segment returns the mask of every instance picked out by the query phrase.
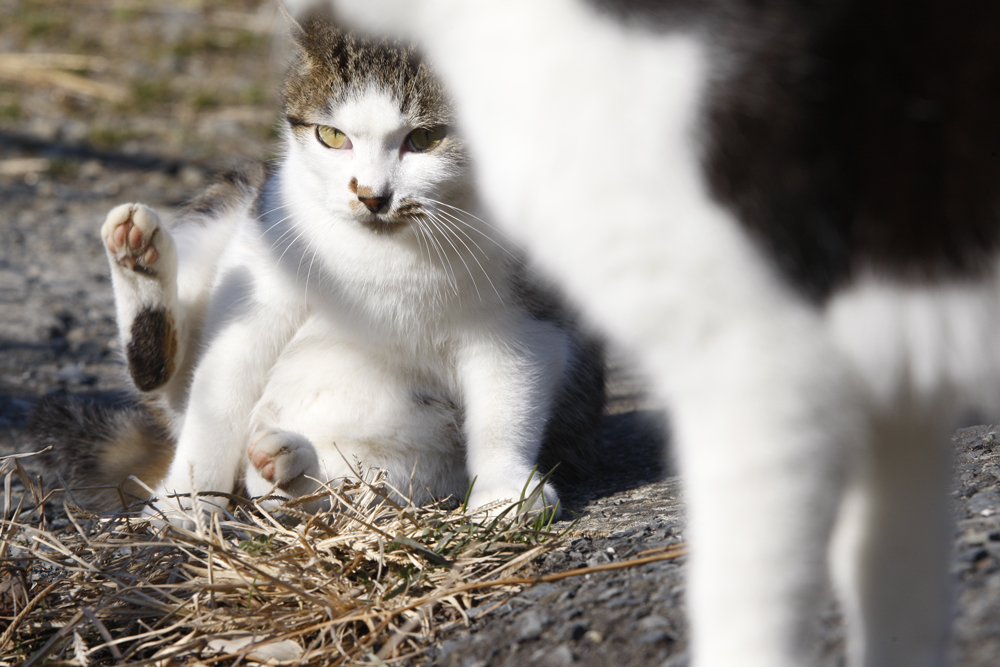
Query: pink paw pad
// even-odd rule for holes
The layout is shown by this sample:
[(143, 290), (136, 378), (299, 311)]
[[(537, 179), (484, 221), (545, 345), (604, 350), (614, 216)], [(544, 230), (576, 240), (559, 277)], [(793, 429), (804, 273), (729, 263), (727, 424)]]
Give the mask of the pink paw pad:
[(111, 212), (105, 226), (104, 238), (107, 249), (123, 267), (134, 269), (138, 266), (146, 268), (157, 262), (161, 255), (153, 243), (153, 239), (158, 231), (158, 222), (153, 212), (139, 205), (125, 205)]
[(252, 443), (248, 450), (248, 455), (253, 466), (261, 475), (265, 479), (270, 482), (274, 481), (276, 469), (274, 458), (269, 452), (257, 450), (256, 443)]

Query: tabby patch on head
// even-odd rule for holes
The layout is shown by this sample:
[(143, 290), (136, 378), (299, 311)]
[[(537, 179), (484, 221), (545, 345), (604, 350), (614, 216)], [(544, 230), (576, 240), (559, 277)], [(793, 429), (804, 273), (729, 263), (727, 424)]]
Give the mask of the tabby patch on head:
[(320, 110), (330, 111), (350, 98), (372, 88), (385, 91), (400, 102), (400, 109), (414, 125), (447, 125), (452, 119), (451, 103), (440, 84), (412, 46), (403, 48), (397, 43), (385, 40), (370, 40), (344, 32), (321, 18), (310, 18), (299, 25), (295, 35), (300, 51), (288, 73), (283, 92), (284, 111), (290, 121), (303, 120)]
[(460, 141), (449, 131), (453, 116), (451, 102), (415, 49), (387, 41), (371, 40), (345, 33), (325, 20), (314, 16), (296, 27), (295, 36), (299, 51), (287, 78), (283, 93), (284, 111), (296, 150), (291, 157), (316, 176), (318, 200), (331, 212), (345, 213), (375, 232), (396, 231), (421, 214), (429, 199), (440, 199), (460, 171), (465, 159)]

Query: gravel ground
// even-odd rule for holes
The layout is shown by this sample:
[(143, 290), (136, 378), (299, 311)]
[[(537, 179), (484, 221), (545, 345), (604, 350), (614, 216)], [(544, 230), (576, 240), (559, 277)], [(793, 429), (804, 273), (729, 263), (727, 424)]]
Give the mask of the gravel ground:
[[(274, 8), (263, 2), (180, 2), (169, 6), (135, 2), (75, 3), (66, 0), (0, 1), (0, 270), (0, 454), (15, 451), (28, 412), (39, 397), (57, 391), (106, 399), (124, 387), (107, 269), (97, 232), (107, 210), (124, 201), (143, 200), (168, 217), (216, 171), (235, 160), (270, 154), (275, 103), (273, 93), (284, 47), (273, 45), (268, 35)], [(444, 638), (421, 662), (452, 667), (499, 665), (686, 665), (686, 629), (684, 619), (684, 562), (683, 558), (541, 584), (492, 609), (474, 610), (470, 626)], [(623, 560), (682, 542), (684, 521), (680, 486), (664, 459), (663, 418), (642, 400), (642, 379), (619, 362), (612, 374), (611, 401), (605, 429), (606, 467), (601, 477), (567, 493), (566, 501), (580, 518), (564, 548), (538, 565), (543, 574)], [(952, 571), (956, 583), (955, 664), (965, 667), (996, 667), (1000, 658), (1000, 428), (982, 426), (956, 432), (955, 550)], [(47, 62), (40, 54), (56, 52), (99, 58), (69, 73), (110, 87), (81, 92), (48, 71), (10, 74), (10, 54), (31, 53), (36, 64)], [(824, 618), (823, 665), (843, 665), (840, 624), (832, 602)]]

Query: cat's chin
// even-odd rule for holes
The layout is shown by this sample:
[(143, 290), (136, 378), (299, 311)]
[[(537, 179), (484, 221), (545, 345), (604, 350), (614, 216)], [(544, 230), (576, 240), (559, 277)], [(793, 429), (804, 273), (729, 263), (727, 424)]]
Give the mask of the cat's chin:
[(377, 234), (393, 234), (401, 231), (410, 225), (410, 218), (391, 217), (375, 215), (358, 220), (362, 225), (371, 231)]

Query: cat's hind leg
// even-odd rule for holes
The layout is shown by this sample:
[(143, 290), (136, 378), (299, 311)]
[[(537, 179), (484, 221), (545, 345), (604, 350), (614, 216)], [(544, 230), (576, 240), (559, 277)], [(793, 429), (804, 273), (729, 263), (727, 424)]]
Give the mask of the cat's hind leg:
[(297, 433), (276, 428), (260, 428), (252, 437), (247, 452), (250, 466), (247, 470), (245, 484), (250, 495), (256, 497), (276, 493), (296, 497), (311, 493), (318, 489), (319, 461), (316, 449), (308, 439)]
[(945, 664), (950, 612), (947, 570), (952, 524), (947, 500), (951, 469), (946, 427), (948, 423), (933, 407), (912, 407), (876, 415), (872, 421), (870, 444), (861, 468), (846, 497), (832, 553), (833, 569), (844, 604), (848, 627), (848, 654), (851, 667), (879, 665), (905, 667), (933, 667)]
[(129, 203), (113, 208), (102, 225), (101, 235), (107, 251), (111, 269), (120, 338), (126, 355), (130, 374), (137, 388), (145, 393), (160, 388), (170, 380), (175, 371), (179, 342), (179, 316), (177, 298), (177, 254), (173, 240), (153, 210), (141, 204)]

